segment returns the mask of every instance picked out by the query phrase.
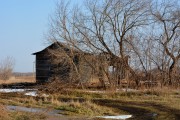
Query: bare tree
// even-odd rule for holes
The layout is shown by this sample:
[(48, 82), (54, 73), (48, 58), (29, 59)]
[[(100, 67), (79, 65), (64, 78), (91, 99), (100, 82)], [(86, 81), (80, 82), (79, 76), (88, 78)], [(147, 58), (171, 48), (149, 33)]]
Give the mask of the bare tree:
[[(127, 56), (128, 56), (127, 52), (128, 39), (129, 35), (134, 34), (138, 34), (138, 30), (142, 27), (148, 24), (148, 11), (147, 7), (149, 2), (148, 1), (134, 0), (107, 0), (103, 1), (95, 0), (89, 0), (85, 2), (85, 7), (81, 7), (76, 6), (75, 8), (71, 10), (68, 8), (68, 4), (62, 2), (57, 5), (55, 16), (52, 17), (51, 24), (50, 34), (49, 38), (50, 40), (61, 41), (65, 42), (67, 45), (72, 46), (80, 51), (91, 53), (97, 55), (104, 55), (106, 56), (104, 60), (98, 59), (99, 63), (103, 63), (101, 67), (98, 68), (99, 72), (98, 73), (100, 78), (102, 78), (101, 82), (105, 82), (103, 76), (109, 79), (109, 83), (120, 84), (119, 80), (124, 78), (123, 73), (117, 71), (122, 71), (122, 69), (127, 70), (133, 75), (137, 84), (138, 84), (138, 79), (136, 74), (134, 70), (129, 66)], [(107, 60), (105, 59), (110, 59), (111, 62), (107, 63), (109, 65), (114, 67), (114, 71), (116, 68), (116, 78), (110, 78), (107, 70), (102, 67), (105, 63), (101, 62)], [(94, 69), (98, 67), (92, 68)]]
[(151, 12), (153, 19), (154, 17), (155, 25), (158, 26), (158, 32), (156, 32), (155, 36), (157, 37), (156, 40), (161, 43), (164, 55), (165, 53), (168, 58), (168, 62), (167, 60), (166, 65), (168, 68), (167, 72), (168, 74), (168, 79), (166, 82), (166, 84), (172, 85), (173, 83), (178, 82), (173, 80), (175, 75), (176, 70), (175, 70), (178, 66), (178, 62), (180, 58), (180, 46), (179, 42), (180, 36), (180, 9), (178, 1), (167, 1), (169, 0), (158, 3), (151, 7)]
[[(82, 80), (82, 73), (86, 71), (84, 66), (78, 66), (74, 61), (74, 56), (77, 56), (73, 51), (75, 50), (82, 54), (80, 55), (92, 70), (88, 73), (90, 74), (94, 73), (99, 79), (102, 86), (106, 87), (106, 83), (107, 83), (115, 87), (120, 85), (120, 81), (129, 77), (135, 81), (137, 86), (139, 84), (141, 74), (143, 74), (144, 78), (149, 81), (153, 81), (157, 78), (161, 79), (161, 84), (175, 84), (178, 80), (178, 74), (180, 54), (180, 13), (179, 2), (166, 0), (157, 2), (152, 0), (88, 0), (84, 2), (84, 6), (76, 6), (73, 8), (70, 7), (70, 2), (65, 3), (64, 1), (57, 3), (57, 7), (55, 13), (52, 17), (50, 23), (50, 29), (47, 40), (63, 42), (67, 47), (75, 49), (69, 52), (72, 53), (64, 55), (69, 58), (69, 63), (71, 63), (78, 76), (76, 79)], [(125, 74), (128, 70), (130, 72), (130, 76)], [(155, 74), (156, 69), (160, 72)]]
[(13, 70), (15, 62), (13, 58), (11, 57), (6, 57), (5, 59), (0, 61), (0, 79), (3, 80), (7, 80), (11, 77)]

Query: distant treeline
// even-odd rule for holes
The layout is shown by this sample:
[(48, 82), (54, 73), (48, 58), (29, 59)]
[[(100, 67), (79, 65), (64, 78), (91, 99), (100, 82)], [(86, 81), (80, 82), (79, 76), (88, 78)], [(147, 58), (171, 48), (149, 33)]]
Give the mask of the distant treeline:
[(36, 73), (32, 72), (28, 72), (24, 73), (19, 72), (15, 72), (14, 71), (13, 76), (17, 77), (20, 76), (32, 76)]

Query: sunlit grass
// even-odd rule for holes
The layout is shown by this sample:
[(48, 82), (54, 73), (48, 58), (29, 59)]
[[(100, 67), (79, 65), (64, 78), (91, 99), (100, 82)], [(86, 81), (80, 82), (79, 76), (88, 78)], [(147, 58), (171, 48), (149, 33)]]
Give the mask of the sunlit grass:
[[(56, 108), (56, 109), (65, 111), (64, 114), (71, 115), (78, 115), (91, 116), (106, 115), (116, 115), (117, 113), (117, 110), (115, 113), (115, 110), (111, 109), (113, 108), (110, 108), (103, 106), (98, 105), (90, 101), (86, 101), (81, 103), (77, 101), (71, 101), (69, 102), (63, 102), (57, 107)], [(120, 112), (120, 111), (118, 112), (119, 114)]]
[[(168, 109), (180, 110), (180, 94), (179, 90), (173, 90), (163, 89), (165, 90), (157, 89), (153, 89), (149, 90), (144, 90), (127, 92), (119, 91), (104, 91), (91, 92), (87, 90), (66, 90), (68, 91), (53, 94), (49, 94), (49, 97), (38, 97), (24, 96), (23, 93), (0, 93), (0, 104), (9, 105), (13, 105), (29, 107), (36, 107), (47, 108), (62, 110), (62, 114), (66, 115), (81, 116), (90, 116), (111, 115), (128, 114), (128, 112), (113, 107), (100, 104), (99, 105), (97, 101), (101, 101), (102, 102), (104, 100), (111, 103), (111, 102), (116, 105), (123, 105), (128, 107), (128, 104), (132, 107), (143, 109), (154, 112), (159, 114), (158, 119), (162, 119), (167, 115), (167, 111), (162, 111), (158, 109), (153, 106), (151, 106), (151, 104), (163, 106)], [(24, 114), (20, 114), (21, 117), (26, 116), (26, 113), (22, 113)], [(135, 105), (134, 106), (130, 104), (128, 103), (132, 103)], [(9, 113), (5, 115), (5, 116), (9, 116)], [(174, 117), (172, 113), (172, 118)]]

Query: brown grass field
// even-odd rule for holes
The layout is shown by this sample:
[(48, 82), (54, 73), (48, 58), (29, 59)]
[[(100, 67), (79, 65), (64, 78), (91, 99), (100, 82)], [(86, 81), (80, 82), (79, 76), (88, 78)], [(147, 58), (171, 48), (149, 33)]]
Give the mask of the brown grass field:
[(16, 77), (12, 76), (9, 80), (0, 80), (0, 84), (6, 84), (19, 83), (35, 83), (36, 81), (34, 76), (22, 76)]
[[(94, 116), (113, 115), (130, 114), (134, 116), (129, 120), (151, 120), (149, 119), (156, 120), (180, 120), (180, 89), (178, 88), (165, 87), (161, 88), (160, 87), (156, 87), (149, 89), (142, 89), (129, 91), (117, 90), (99, 90), (93, 91), (93, 89), (88, 89), (68, 88), (66, 87), (62, 89), (57, 88), (61, 86), (57, 83), (49, 85), (54, 89), (52, 90), (57, 89), (55, 92), (50, 92), (46, 90), (38, 90), (39, 96), (25, 96), (24, 93), (0, 93), (0, 120), (54, 120), (50, 117), (55, 117), (55, 120), (86, 120), (85, 118), (88, 117), (88, 120), (105, 120), (103, 119), (99, 119)], [(19, 111), (12, 112), (7, 110), (5, 107), (9, 105), (22, 106), (34, 108), (43, 108), (48, 110), (50, 109), (61, 110), (63, 116), (58, 117), (54, 116), (49, 116), (48, 114), (44, 114)], [(23, 83), (27, 82), (28, 83), (35, 83), (36, 81), (34, 76), (19, 76), (17, 77), (12, 77), (8, 80), (0, 80), (0, 84)], [(47, 97), (40, 96), (44, 93), (48, 95)], [(48, 88), (48, 83), (42, 89)], [(92, 83), (97, 84), (95, 79)], [(77, 119), (72, 118), (75, 116)]]

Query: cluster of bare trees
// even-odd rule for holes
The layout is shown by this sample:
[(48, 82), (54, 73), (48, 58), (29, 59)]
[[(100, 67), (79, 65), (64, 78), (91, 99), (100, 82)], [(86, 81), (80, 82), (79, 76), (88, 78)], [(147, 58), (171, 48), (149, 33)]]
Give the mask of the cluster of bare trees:
[(11, 76), (13, 71), (14, 63), (15, 63), (13, 58), (11, 57), (6, 57), (5, 59), (0, 61), (0, 80), (8, 80)]
[[(109, 83), (114, 85), (121, 84), (117, 81), (127, 78), (135, 81), (136, 85), (139, 85), (141, 80), (148, 81), (159, 81), (163, 85), (177, 85), (180, 81), (179, 72), (180, 74), (180, 5), (177, 0), (164, 0), (160, 1), (148, 0), (85, 0), (83, 6), (75, 6), (72, 8), (69, 2), (65, 3), (62, 1), (57, 4), (56, 12), (52, 17), (50, 23), (50, 28), (48, 40), (61, 42), (80, 51), (96, 55), (105, 55), (105, 59), (97, 58), (96, 56), (96, 62), (88, 62), (94, 71), (96, 72), (100, 79), (101, 83), (105, 84), (104, 75)], [(112, 67), (111, 71), (115, 70), (117, 74), (111, 75), (109, 71), (103, 68), (107, 64)], [(122, 69), (126, 70), (126, 75), (122, 77)], [(98, 63), (99, 67), (93, 63)], [(129, 74), (127, 76), (127, 70)]]

